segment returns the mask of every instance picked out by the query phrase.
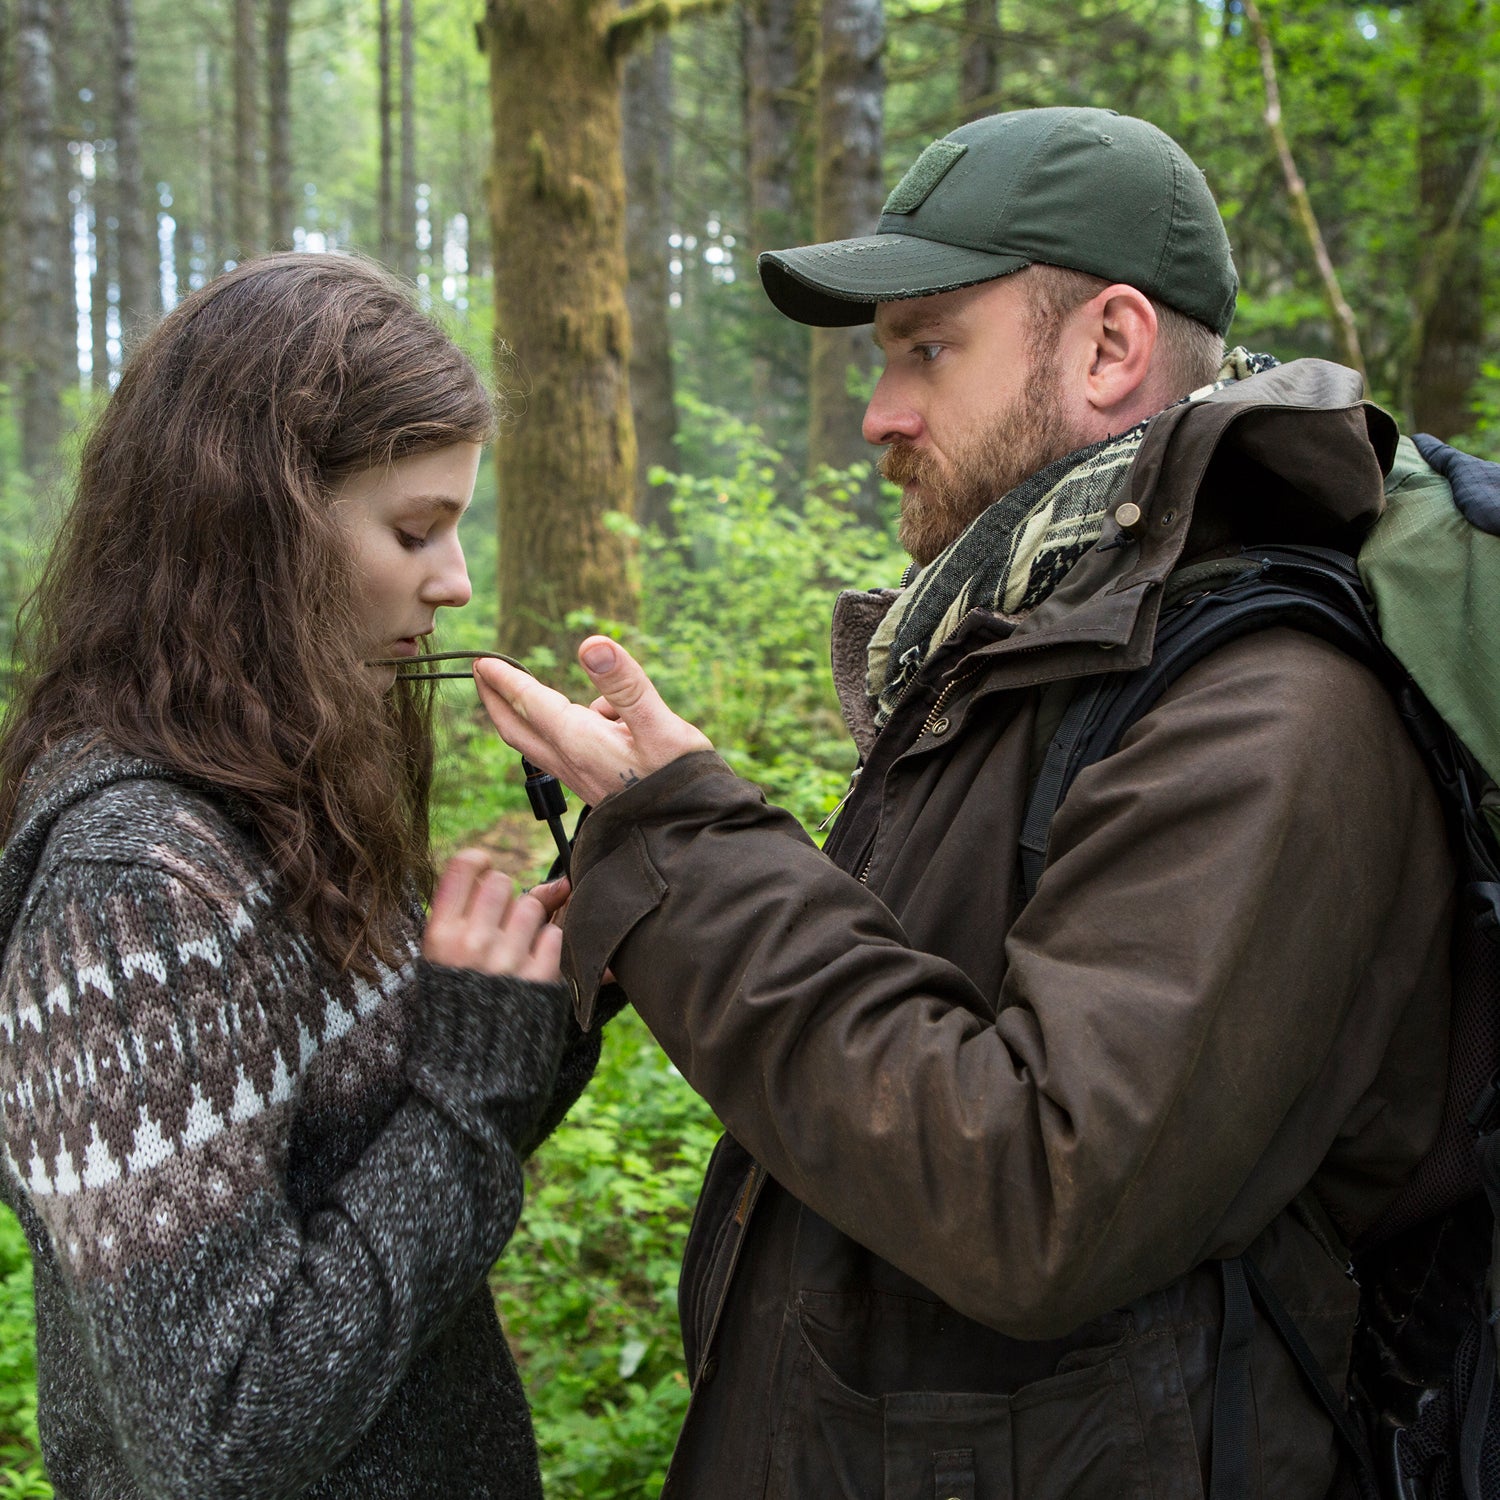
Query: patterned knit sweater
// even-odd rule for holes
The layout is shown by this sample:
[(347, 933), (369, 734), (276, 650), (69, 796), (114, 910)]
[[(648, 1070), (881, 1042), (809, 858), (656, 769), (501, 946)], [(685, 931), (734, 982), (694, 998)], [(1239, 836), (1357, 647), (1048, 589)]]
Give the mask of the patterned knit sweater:
[(599, 1043), (571, 1023), (564, 986), (495, 979), (420, 961), (414, 910), (408, 962), (370, 982), (336, 971), (289, 925), (271, 892), (261, 844), (234, 804), (155, 765), (72, 742), (39, 763), (0, 868), (0, 1195), (19, 1213), (36, 1262), (39, 1421), (47, 1466), (61, 1500), (89, 1497), (538, 1497), (541, 1490), (529, 1413), (484, 1280), (521, 1211), (521, 1158), (561, 1117), (593, 1070)]

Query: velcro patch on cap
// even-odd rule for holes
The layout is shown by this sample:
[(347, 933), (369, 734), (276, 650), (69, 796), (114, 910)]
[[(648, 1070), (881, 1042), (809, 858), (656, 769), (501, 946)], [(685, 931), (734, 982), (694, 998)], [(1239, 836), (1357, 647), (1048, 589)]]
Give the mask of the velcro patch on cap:
[(893, 190), (883, 208), (882, 213), (911, 214), (924, 202), (944, 176), (968, 149), (968, 145), (944, 139), (931, 143), (922, 153)]

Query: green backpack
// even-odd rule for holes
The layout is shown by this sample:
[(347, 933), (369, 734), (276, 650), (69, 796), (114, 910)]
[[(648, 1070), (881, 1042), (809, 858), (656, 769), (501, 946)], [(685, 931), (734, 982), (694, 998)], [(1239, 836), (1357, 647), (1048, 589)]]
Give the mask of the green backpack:
[(1387, 507), (1362, 546), (1356, 563), (1373, 602), (1383, 641), (1410, 674), (1431, 705), (1471, 753), (1489, 779), (1482, 809), (1496, 837), (1500, 838), (1500, 632), (1500, 468), (1425, 437), (1401, 438), (1386, 485)]

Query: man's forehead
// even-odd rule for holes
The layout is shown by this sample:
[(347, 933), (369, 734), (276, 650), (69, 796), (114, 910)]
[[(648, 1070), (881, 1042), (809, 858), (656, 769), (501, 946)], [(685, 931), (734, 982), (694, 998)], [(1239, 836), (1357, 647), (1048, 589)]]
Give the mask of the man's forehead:
[(883, 347), (887, 343), (952, 329), (964, 320), (976, 303), (1007, 300), (1014, 284), (1009, 276), (953, 290), (917, 298), (902, 299), (876, 303), (872, 336), (877, 346)]

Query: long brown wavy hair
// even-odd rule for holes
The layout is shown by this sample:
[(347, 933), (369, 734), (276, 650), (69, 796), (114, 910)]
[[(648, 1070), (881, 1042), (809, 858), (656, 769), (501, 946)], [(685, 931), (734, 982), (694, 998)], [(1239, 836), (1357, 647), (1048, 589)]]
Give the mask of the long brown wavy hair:
[(359, 658), (351, 552), (331, 501), (332, 485), (351, 472), (459, 442), (486, 442), (494, 431), (496, 404), (471, 363), (398, 281), (373, 263), (345, 255), (279, 254), (246, 262), (184, 299), (142, 342), (84, 447), (77, 487), (37, 589), (22, 610), (17, 647), (17, 690), (0, 732), (0, 827), (9, 832), (25, 772), (43, 750), (74, 734), (90, 734), (234, 793), (248, 808), (265, 842), (285, 908), (335, 964), (364, 971), (396, 959), (410, 888), (431, 893), (427, 808), (432, 769), (431, 689), (407, 683), (382, 692)]

